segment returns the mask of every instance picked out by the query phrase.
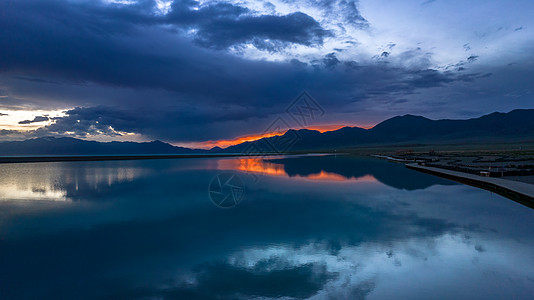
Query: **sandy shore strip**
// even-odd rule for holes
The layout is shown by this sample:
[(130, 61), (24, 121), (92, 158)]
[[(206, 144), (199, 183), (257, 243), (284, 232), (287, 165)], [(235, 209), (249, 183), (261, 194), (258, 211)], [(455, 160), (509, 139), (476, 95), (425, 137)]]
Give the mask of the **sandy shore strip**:
[(491, 177), (484, 177), (477, 175), (460, 172), (438, 168), (424, 166), (414, 163), (412, 164), (406, 164), (406, 167), (415, 170), (452, 180), (465, 184), (488, 190), (520, 203), (529, 207), (534, 208), (534, 184), (527, 183)]

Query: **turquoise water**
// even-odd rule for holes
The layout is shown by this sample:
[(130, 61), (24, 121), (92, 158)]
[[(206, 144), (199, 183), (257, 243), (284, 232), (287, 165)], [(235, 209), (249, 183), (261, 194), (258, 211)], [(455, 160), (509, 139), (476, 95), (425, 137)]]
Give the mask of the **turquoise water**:
[[(230, 158), (12, 164), (0, 165), (0, 299), (373, 299), (529, 299), (534, 293), (534, 210), (489, 192), (409, 170), (400, 165), (376, 159), (346, 156), (304, 156), (300, 157), (238, 159)], [(239, 178), (236, 184), (219, 190), (213, 180), (229, 177)], [(226, 202), (225, 208), (218, 207), (213, 195), (222, 195)]]

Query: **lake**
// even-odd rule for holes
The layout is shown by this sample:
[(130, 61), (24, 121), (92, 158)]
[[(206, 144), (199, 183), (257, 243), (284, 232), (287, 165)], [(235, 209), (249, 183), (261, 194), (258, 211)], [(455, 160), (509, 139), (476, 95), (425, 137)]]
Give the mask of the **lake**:
[(335, 299), (529, 299), (534, 295), (534, 210), (490, 192), (406, 169), (403, 165), (372, 158), (351, 156), (311, 156), (298, 156), (254, 158), (206, 158), (194, 159), (0, 164), (0, 299)]

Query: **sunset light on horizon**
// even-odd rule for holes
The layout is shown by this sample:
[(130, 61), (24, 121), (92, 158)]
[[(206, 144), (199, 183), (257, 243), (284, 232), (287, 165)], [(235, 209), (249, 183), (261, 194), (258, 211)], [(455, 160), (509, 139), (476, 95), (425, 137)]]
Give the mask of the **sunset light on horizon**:
[[(282, 132), (273, 132), (261, 134), (250, 135), (239, 137), (234, 139), (226, 140), (218, 140), (201, 142), (181, 143), (173, 143), (174, 146), (177, 146), (195, 149), (211, 149), (215, 147), (225, 148), (242, 143), (247, 142), (251, 142), (259, 140), (263, 138), (267, 138), (277, 136), (284, 135), (287, 131)], [(375, 126), (376, 125), (315, 125), (299, 129), (305, 129), (318, 131), (322, 133), (329, 131), (334, 131), (346, 127), (357, 127), (365, 129), (369, 129)]]

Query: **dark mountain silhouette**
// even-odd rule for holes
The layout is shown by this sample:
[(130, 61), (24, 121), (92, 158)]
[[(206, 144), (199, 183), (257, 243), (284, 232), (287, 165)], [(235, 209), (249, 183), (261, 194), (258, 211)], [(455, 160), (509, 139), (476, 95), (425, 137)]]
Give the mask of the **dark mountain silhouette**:
[(352, 148), (363, 146), (410, 144), (418, 144), (475, 143), (479, 142), (492, 143), (520, 141), (534, 141), (534, 109), (522, 109), (512, 111), (508, 113), (494, 113), (477, 118), (465, 120), (432, 120), (421, 116), (407, 115), (394, 117), (384, 121), (369, 130), (356, 127), (345, 127), (338, 130), (321, 133), (317, 131), (304, 129), (300, 130), (290, 130), (281, 136), (266, 138), (252, 142), (248, 142), (223, 149), (211, 150), (216, 152), (237, 153), (272, 152), (280, 152), (306, 150), (322, 150)]
[(529, 136), (534, 138), (534, 109), (529, 110), (515, 110), (508, 113), (494, 113), (473, 119), (465, 120), (439, 120), (435, 121), (419, 116), (406, 115), (392, 118), (381, 123), (368, 131), (377, 138), (388, 138), (394, 141), (407, 141), (417, 139), (424, 139), (428, 140), (441, 139), (451, 140), (455, 139), (468, 138), (516, 137)]
[(318, 131), (305, 129), (298, 130), (290, 129), (284, 135), (261, 139), (253, 142), (246, 142), (223, 149), (216, 147), (208, 151), (178, 147), (159, 141), (142, 143), (130, 142), (104, 142), (88, 141), (65, 137), (59, 138), (49, 137), (39, 138), (22, 141), (0, 142), (0, 156), (80, 155), (129, 155), (172, 154), (229, 153), (257, 154), (270, 153), (279, 153), (291, 151), (344, 149), (366, 146), (377, 146), (411, 144), (484, 143), (493, 143), (523, 141), (534, 141), (534, 109), (523, 109), (512, 111), (508, 113), (494, 113), (477, 118), (465, 120), (431, 120), (421, 116), (407, 115), (394, 117), (384, 121), (369, 130), (356, 127), (346, 127), (336, 130), (322, 133)]
[(5, 156), (60, 155), (106, 155), (163, 154), (184, 154), (201, 153), (205, 151), (172, 146), (172, 145), (159, 141), (155, 141), (143, 143), (129, 142), (105, 142), (87, 141), (73, 138), (63, 137), (59, 138), (49, 137), (38, 138), (22, 141), (0, 142), (0, 155)]

